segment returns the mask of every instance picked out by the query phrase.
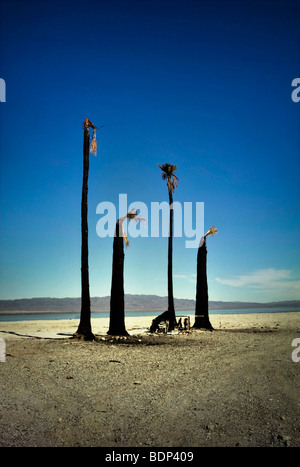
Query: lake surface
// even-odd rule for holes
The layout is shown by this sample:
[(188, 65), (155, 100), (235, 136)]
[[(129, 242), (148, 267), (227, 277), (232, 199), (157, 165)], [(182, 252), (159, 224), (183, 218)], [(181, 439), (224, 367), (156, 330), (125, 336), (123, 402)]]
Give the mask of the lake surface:
[[(80, 312), (68, 313), (46, 313), (32, 313), (0, 314), (0, 322), (15, 321), (42, 320), (80, 319)], [(209, 315), (220, 314), (238, 314), (261, 313), (277, 313), (296, 312), (300, 312), (300, 307), (290, 307), (282, 308), (278, 307), (272, 308), (263, 307), (261, 308), (229, 309), (217, 309), (209, 311)], [(162, 311), (153, 310), (155, 311), (129, 311), (125, 313), (125, 317), (151, 316), (155, 317), (162, 313)], [(109, 312), (91, 312), (91, 318), (109, 318)], [(180, 310), (176, 312), (176, 316), (185, 315), (189, 315), (194, 316), (196, 310)]]

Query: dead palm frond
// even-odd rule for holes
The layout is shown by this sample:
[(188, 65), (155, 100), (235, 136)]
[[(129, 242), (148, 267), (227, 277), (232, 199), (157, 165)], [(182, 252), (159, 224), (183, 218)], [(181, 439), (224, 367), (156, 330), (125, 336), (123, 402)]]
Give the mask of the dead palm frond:
[(218, 230), (219, 229), (217, 229), (213, 226), (206, 232), (207, 233), (203, 236), (206, 237), (210, 235), (213, 236), (217, 234)]
[(123, 224), (121, 228), (123, 239), (125, 243), (126, 248), (130, 247), (129, 246), (129, 241), (126, 233), (124, 229), (123, 228)]
[(93, 128), (93, 135), (90, 147), (90, 151), (96, 156), (97, 152), (97, 147), (96, 132), (96, 128)]
[(104, 126), (98, 127), (97, 127), (87, 118), (84, 120), (83, 127), (84, 128), (88, 130), (90, 126), (93, 130), (93, 135), (91, 139), (90, 149), (90, 153), (91, 151), (96, 157), (97, 151), (97, 146), (96, 133), (96, 129), (99, 129), (103, 127)]
[(130, 221), (132, 220), (137, 223), (139, 222), (143, 222), (144, 220), (143, 218), (139, 217), (137, 217), (138, 213), (135, 209), (132, 209), (132, 210), (118, 220), (117, 223), (119, 223), (120, 229), (120, 236), (123, 236), (124, 241), (127, 248), (129, 247), (129, 241), (126, 233), (123, 227), (123, 223), (126, 218)]
[(161, 165), (157, 164), (160, 168), (162, 171), (161, 175), (163, 180), (167, 180), (167, 184), (169, 192), (173, 193), (177, 187), (177, 181), (179, 181), (178, 177), (173, 173), (177, 170), (177, 166), (173, 164), (165, 163)]

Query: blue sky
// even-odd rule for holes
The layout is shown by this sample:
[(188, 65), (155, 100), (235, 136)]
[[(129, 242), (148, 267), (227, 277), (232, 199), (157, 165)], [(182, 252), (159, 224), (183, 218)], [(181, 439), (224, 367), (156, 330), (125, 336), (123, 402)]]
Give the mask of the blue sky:
[[(205, 231), (213, 224), (219, 229), (218, 236), (207, 239), (209, 296), (211, 300), (267, 301), (300, 299), (300, 179), (300, 104), (292, 101), (292, 80), (300, 75), (299, 0), (208, 1), (204, 0), (140, 1), (101, 0), (97, 1), (27, 1), (3, 0), (1, 4), (1, 52), (0, 75), (6, 82), (6, 103), (0, 102), (1, 206), (1, 279), (0, 298), (80, 296), (80, 213), (82, 170), (82, 122), (86, 116), (97, 126), (105, 125), (98, 133), (98, 155), (90, 157), (89, 200), (90, 296), (110, 295), (112, 252), (112, 238), (99, 238), (95, 230), (99, 217), (95, 209), (100, 202), (109, 201), (118, 206), (119, 193), (127, 193), (128, 202), (141, 201), (147, 204), (168, 200), (167, 187), (161, 179), (157, 163), (169, 162), (177, 165), (179, 181), (175, 200), (181, 202), (204, 202)], [(131, 238), (125, 261), (125, 293), (167, 295), (167, 238), (139, 238)], [(175, 238), (173, 255), (174, 295), (179, 298), (195, 298), (196, 249), (185, 249), (186, 238)]]

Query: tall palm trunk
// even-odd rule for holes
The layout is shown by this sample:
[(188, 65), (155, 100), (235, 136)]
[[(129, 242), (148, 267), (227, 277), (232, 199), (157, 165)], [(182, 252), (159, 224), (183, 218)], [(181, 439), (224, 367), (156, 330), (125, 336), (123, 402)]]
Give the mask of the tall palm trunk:
[(81, 214), (81, 234), (82, 238), (81, 247), (81, 310), (79, 327), (74, 336), (87, 340), (92, 340), (95, 338), (92, 332), (91, 325), (91, 308), (90, 299), (89, 276), (88, 253), (88, 186), (89, 164), (89, 146), (90, 142), (89, 127), (91, 124), (87, 118), (84, 123), (83, 163), (83, 176), (82, 191)]
[(168, 310), (164, 312), (153, 320), (150, 328), (150, 332), (155, 332), (158, 328), (159, 323), (163, 321), (168, 321), (168, 328), (170, 331), (174, 329), (177, 324), (176, 319), (174, 304), (173, 287), (172, 266), (173, 244), (173, 193), (177, 185), (178, 177), (173, 173), (177, 170), (177, 166), (173, 164), (166, 163), (161, 165), (159, 163), (158, 165), (162, 171), (161, 175), (163, 180), (167, 180), (167, 184), (169, 196), (169, 228), (168, 251)]
[(169, 190), (169, 207), (170, 211), (169, 226), (168, 252), (168, 304), (169, 326), (169, 330), (173, 330), (176, 324), (176, 320), (174, 304), (173, 287), (172, 261), (173, 257), (173, 199), (172, 192), (173, 191)]
[(110, 315), (110, 322), (108, 335), (120, 335), (124, 336), (128, 335), (125, 326), (125, 311), (124, 288), (124, 240), (127, 247), (129, 246), (128, 238), (123, 228), (123, 223), (126, 218), (130, 221), (139, 222), (145, 220), (137, 216), (137, 211), (133, 209), (118, 220), (116, 224), (115, 235), (113, 245), (112, 281), (111, 284)]
[(207, 255), (206, 238), (205, 236), (201, 238), (198, 250), (197, 257), (197, 278), (196, 293), (195, 316), (195, 322), (193, 328), (199, 329), (201, 328), (210, 330), (214, 330), (212, 326), (209, 319), (208, 304), (208, 296), (207, 273)]
[(120, 219), (117, 221), (115, 235), (113, 243), (113, 253), (112, 276), (111, 290), (110, 309), (110, 323), (108, 335), (128, 335), (125, 326), (125, 315), (124, 292), (124, 244), (123, 235), (122, 222)]

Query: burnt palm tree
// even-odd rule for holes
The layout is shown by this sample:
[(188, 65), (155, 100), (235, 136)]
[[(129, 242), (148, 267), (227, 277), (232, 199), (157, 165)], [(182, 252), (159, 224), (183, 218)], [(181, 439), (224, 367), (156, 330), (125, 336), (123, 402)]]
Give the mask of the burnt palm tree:
[(158, 165), (162, 171), (161, 173), (162, 179), (167, 181), (168, 192), (169, 196), (169, 210), (170, 214), (169, 219), (169, 227), (168, 250), (168, 310), (153, 320), (152, 325), (150, 330), (153, 332), (157, 327), (159, 323), (164, 320), (168, 320), (169, 324), (169, 329), (170, 331), (174, 329), (176, 325), (176, 320), (174, 304), (173, 288), (172, 265), (173, 243), (173, 194), (177, 185), (178, 177), (173, 173), (177, 170), (177, 166), (173, 164), (166, 163), (161, 165)]
[[(96, 140), (96, 128), (93, 123), (86, 118), (83, 124), (84, 135), (83, 150), (83, 175), (82, 190), (81, 213), (81, 233), (82, 237), (81, 248), (81, 304), (80, 323), (74, 337), (86, 340), (92, 340), (95, 338), (91, 328), (91, 309), (90, 298), (89, 277), (88, 254), (88, 185), (89, 163), (89, 153), (90, 149), (96, 156), (97, 145)], [(89, 130), (90, 126), (93, 130), (93, 136), (90, 146), (90, 135)]]
[(125, 326), (125, 313), (124, 290), (124, 241), (127, 248), (129, 246), (129, 242), (123, 227), (123, 223), (126, 218), (130, 221), (131, 220), (138, 222), (142, 220), (141, 218), (137, 217), (137, 211), (132, 210), (118, 220), (116, 224), (115, 234), (113, 244), (112, 282), (111, 283), (110, 314), (110, 322), (109, 329), (107, 333), (109, 335), (113, 335), (124, 336), (128, 335)]
[(207, 256), (206, 239), (208, 235), (214, 236), (219, 230), (212, 226), (206, 234), (201, 238), (198, 250), (197, 257), (197, 278), (196, 293), (195, 316), (195, 322), (192, 328), (198, 329), (202, 329), (213, 330), (212, 326), (209, 319), (208, 302), (208, 296), (207, 273)]

